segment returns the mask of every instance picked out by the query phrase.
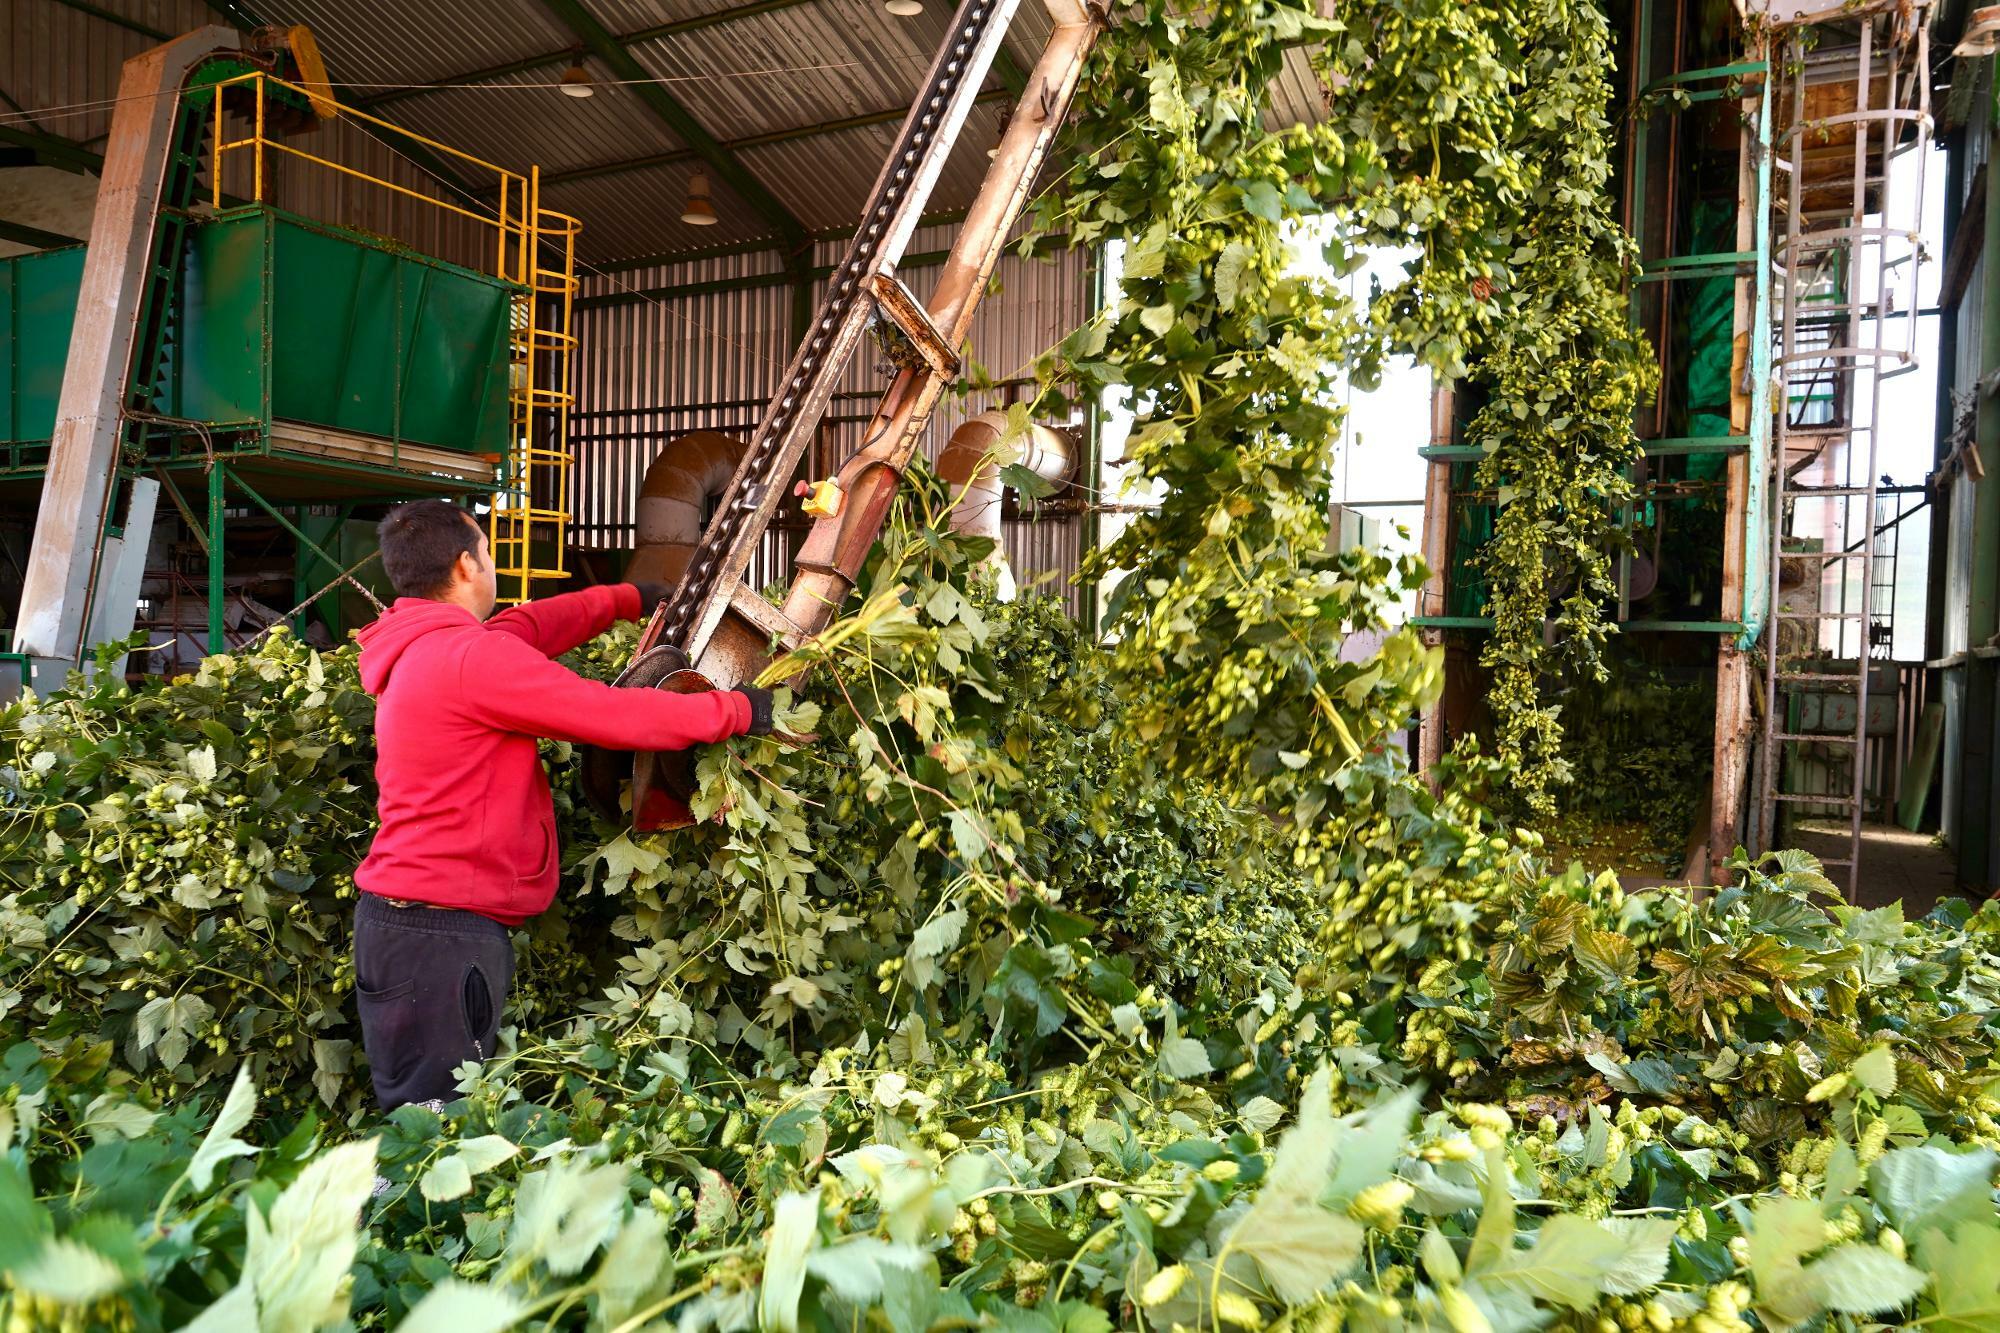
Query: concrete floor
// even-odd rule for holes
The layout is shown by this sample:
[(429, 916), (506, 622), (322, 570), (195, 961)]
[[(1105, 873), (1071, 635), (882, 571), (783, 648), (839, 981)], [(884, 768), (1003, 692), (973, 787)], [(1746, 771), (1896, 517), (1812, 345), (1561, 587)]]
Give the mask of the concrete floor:
[[(1917, 920), (1927, 913), (1940, 897), (1958, 893), (1952, 854), (1934, 842), (1931, 833), (1912, 833), (1889, 824), (1865, 824), (1862, 831), (1860, 905), (1876, 908), (1901, 899), (1906, 920)], [(1794, 826), (1793, 844), (1819, 857), (1845, 858), (1848, 854), (1848, 828), (1843, 820), (1801, 820)], [(1845, 867), (1832, 867), (1827, 874), (1838, 884), (1846, 884)]]

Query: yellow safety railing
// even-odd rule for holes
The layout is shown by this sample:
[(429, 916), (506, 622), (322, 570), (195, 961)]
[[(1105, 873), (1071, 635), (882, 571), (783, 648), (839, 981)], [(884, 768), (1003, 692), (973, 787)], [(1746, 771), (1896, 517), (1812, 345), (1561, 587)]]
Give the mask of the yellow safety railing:
[[(467, 207), (302, 149), (266, 134), (267, 89), (273, 85), (311, 100), (317, 95), (312, 90), (259, 70), (215, 83), (216, 109), (212, 178), (214, 205), (222, 208), (225, 155), (246, 154), (251, 158), (251, 202), (267, 202), (267, 153), (283, 154), (378, 187), (495, 231), (493, 273), (516, 287), (510, 318), (510, 443), (489, 512), (489, 540), (504, 602), (526, 601), (534, 580), (566, 580), (567, 537), (573, 509), (568, 441), (572, 392), (572, 309), (576, 292), (575, 245), (582, 226), (577, 218), (541, 207), (539, 168), (517, 173), (354, 108), (342, 107), (339, 114), (468, 166), (481, 181), (490, 178), (498, 201), (492, 212)], [(249, 124), (248, 132), (230, 139), (224, 114), (236, 89), (235, 106)]]

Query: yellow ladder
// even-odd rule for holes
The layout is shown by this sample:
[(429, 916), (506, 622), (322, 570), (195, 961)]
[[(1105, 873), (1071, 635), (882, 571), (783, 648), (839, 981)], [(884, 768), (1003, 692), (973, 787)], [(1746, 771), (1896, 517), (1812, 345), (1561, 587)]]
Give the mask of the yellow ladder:
[[(505, 275), (522, 287), (514, 301), (511, 320), (510, 449), (489, 516), (489, 540), (502, 602), (512, 604), (529, 600), (533, 582), (566, 580), (566, 546), (572, 511), (572, 457), (568, 449), (569, 415), (574, 402), (571, 372), (576, 339), (571, 322), (576, 291), (575, 244), (581, 226), (576, 218), (540, 207), (538, 167), (521, 183), (517, 251)], [(515, 205), (503, 194), (503, 214)], [(535, 562), (538, 546), (546, 562)]]

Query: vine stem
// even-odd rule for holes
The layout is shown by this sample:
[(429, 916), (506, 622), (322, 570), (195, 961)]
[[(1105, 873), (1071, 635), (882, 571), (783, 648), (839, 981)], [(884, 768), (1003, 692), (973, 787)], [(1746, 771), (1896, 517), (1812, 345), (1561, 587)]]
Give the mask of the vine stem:
[(1018, 1197), (1041, 1197), (1086, 1187), (1111, 1188), (1127, 1194), (1135, 1194), (1158, 1198), (1178, 1198), (1180, 1191), (1166, 1187), (1147, 1187), (1094, 1175), (1090, 1175), (1051, 1185), (1028, 1188), (1012, 1185), (993, 1186), (968, 1196), (966, 1202), (1003, 1194)]
[(1114, 1220), (1103, 1225), (1095, 1232), (1071, 1255), (1050, 1294), (1048, 1300), (1048, 1306), (1052, 1309), (1059, 1307), (1063, 1290), (1082, 1257), (1097, 1245), (1103, 1238), (1116, 1232), (1120, 1224)]

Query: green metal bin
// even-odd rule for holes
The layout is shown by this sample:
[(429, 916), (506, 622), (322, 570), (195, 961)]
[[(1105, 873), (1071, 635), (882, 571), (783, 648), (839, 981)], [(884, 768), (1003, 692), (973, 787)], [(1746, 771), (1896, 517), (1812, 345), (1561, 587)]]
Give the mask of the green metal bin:
[(168, 397), (176, 416), (212, 422), (290, 422), (379, 439), (477, 453), (502, 453), (508, 444), (509, 324), (515, 288), (497, 278), (265, 207), (248, 207), (224, 213), (191, 231), (178, 345), (169, 363)]
[[(190, 228), (180, 306), (162, 361), (164, 414), (252, 437), (230, 452), (271, 452), (274, 422), (388, 443), (382, 459), (395, 467), (396, 447), (405, 444), (472, 454), (502, 455), (509, 447), (510, 320), (517, 288), (507, 282), (353, 232), (310, 222), (268, 207), (247, 205)], [(83, 246), (0, 259), (0, 445), (9, 447), (4, 467), (38, 474), (52, 433), (81, 283)]]

